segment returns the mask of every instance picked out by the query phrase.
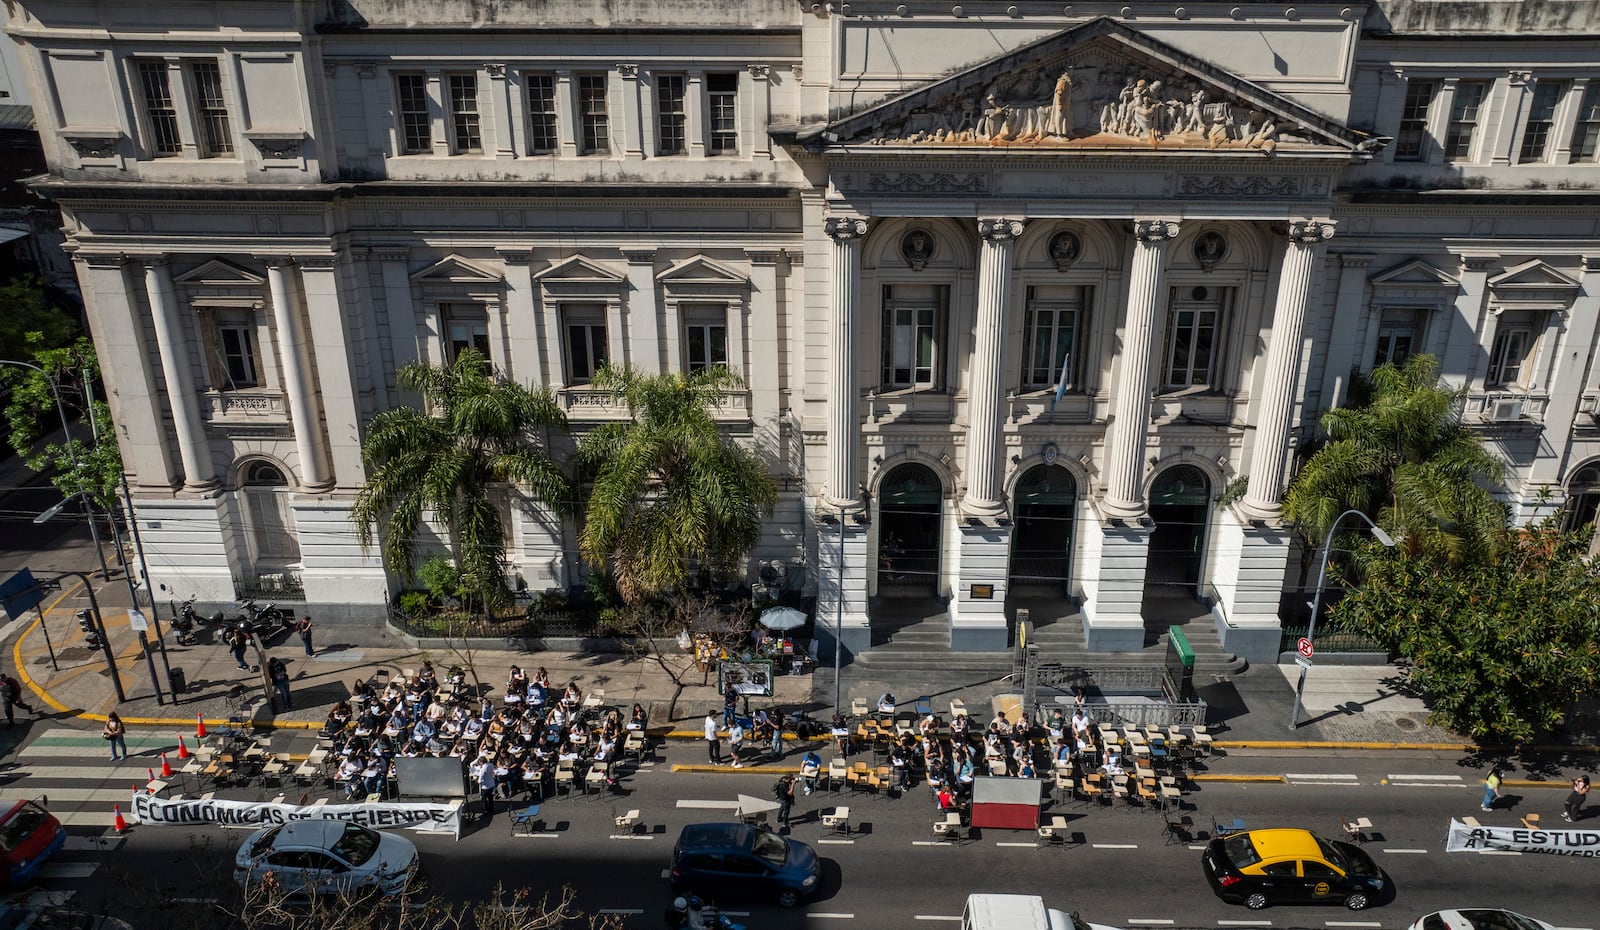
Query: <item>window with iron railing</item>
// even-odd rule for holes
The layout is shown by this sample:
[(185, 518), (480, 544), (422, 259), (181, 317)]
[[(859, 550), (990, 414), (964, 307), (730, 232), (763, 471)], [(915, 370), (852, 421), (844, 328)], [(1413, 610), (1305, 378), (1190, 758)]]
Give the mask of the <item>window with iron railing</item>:
[(178, 116), (171, 90), (170, 68), (166, 61), (140, 61), (137, 66), (142, 98), (144, 118), (149, 135), (146, 148), (155, 157), (175, 156), (183, 153)]
[(231, 123), (223, 88), (220, 68), (216, 62), (198, 61), (190, 64), (196, 120), (201, 134), (200, 157), (205, 158), (232, 156), (234, 152)]

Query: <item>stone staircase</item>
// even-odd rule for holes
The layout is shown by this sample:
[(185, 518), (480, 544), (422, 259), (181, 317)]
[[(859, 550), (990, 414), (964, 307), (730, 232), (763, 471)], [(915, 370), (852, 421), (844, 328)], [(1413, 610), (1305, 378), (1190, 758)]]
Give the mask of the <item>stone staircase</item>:
[[(1147, 599), (1145, 648), (1136, 652), (1106, 653), (1085, 650), (1082, 618), (1073, 605), (1057, 596), (1030, 596), (1025, 592), (1006, 605), (1012, 617), (1017, 607), (1028, 608), (1034, 625), (1033, 639), (1042, 662), (1084, 666), (1163, 665), (1166, 659), (1169, 626), (1180, 626), (1195, 652), (1196, 684), (1241, 671), (1247, 663), (1224, 651), (1209, 612), (1201, 604), (1186, 597)], [(920, 671), (959, 670), (962, 674), (991, 673), (997, 678), (1012, 671), (1012, 651), (1000, 653), (952, 653), (949, 648), (949, 619), (942, 602), (936, 599), (875, 599), (869, 608), (873, 619), (873, 649), (854, 657), (851, 663), (872, 671)]]

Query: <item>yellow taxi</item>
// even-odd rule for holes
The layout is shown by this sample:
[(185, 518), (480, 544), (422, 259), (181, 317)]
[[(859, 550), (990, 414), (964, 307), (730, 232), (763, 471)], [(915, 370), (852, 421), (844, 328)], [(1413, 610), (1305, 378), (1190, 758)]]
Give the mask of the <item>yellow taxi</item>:
[(1241, 903), (1254, 910), (1274, 904), (1310, 904), (1337, 903), (1358, 911), (1378, 902), (1387, 890), (1388, 879), (1365, 852), (1352, 844), (1324, 839), (1306, 830), (1285, 828), (1247, 831), (1211, 838), (1202, 857), (1203, 870), (1214, 892), (1226, 903)]

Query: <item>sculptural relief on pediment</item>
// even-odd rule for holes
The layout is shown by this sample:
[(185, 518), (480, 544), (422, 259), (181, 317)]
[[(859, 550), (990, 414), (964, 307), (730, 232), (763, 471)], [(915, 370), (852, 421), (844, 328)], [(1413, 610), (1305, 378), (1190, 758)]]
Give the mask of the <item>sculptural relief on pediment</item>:
[(1039, 61), (965, 89), (938, 96), (936, 86), (928, 97), (902, 114), (884, 114), (881, 122), (863, 127), (841, 142), (876, 145), (969, 145), (1124, 149), (1131, 144), (1160, 148), (1193, 148), (1256, 151), (1270, 155), (1281, 145), (1309, 141), (1298, 124), (1285, 125), (1281, 117), (1240, 99), (1197, 77), (1162, 65), (1087, 50), (1052, 62)]

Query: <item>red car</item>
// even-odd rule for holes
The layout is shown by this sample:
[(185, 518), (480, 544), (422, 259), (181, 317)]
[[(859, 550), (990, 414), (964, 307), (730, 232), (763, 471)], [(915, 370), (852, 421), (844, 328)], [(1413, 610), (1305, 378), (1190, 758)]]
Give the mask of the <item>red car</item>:
[(41, 866), (64, 845), (67, 834), (62, 824), (39, 803), (25, 800), (0, 801), (0, 851), (0, 887), (16, 887), (26, 883), (35, 877)]

